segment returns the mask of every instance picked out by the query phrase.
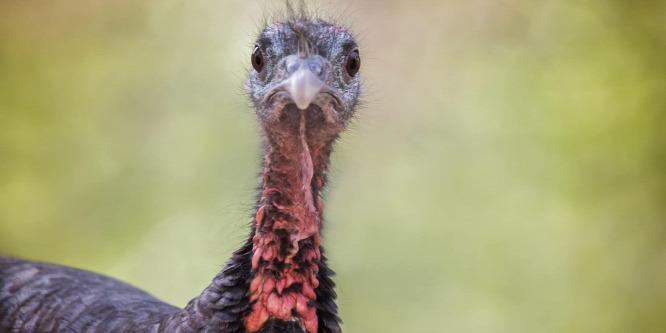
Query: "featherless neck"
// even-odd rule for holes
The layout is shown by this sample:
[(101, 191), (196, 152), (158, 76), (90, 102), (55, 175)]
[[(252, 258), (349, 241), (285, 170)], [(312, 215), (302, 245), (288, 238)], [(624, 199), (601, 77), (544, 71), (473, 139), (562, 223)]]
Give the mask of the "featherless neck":
[(319, 143), (309, 140), (305, 128), (305, 116), (302, 112), (297, 136), (283, 136), (277, 141), (267, 134), (266, 151), (263, 178), (263, 190), (255, 220), (255, 234), (253, 238), (252, 270), (255, 275), (250, 286), (250, 302), (253, 302), (251, 313), (246, 319), (246, 329), (250, 332), (258, 331), (265, 322), (271, 317), (286, 321), (298, 319), (307, 332), (317, 332), (318, 320), (316, 310), (312, 305), (316, 300), (315, 290), (319, 284), (317, 277), (321, 257), (320, 248), (321, 238), (320, 234), (322, 207), (320, 193), (325, 181), (325, 173), (331, 150), (331, 142)]

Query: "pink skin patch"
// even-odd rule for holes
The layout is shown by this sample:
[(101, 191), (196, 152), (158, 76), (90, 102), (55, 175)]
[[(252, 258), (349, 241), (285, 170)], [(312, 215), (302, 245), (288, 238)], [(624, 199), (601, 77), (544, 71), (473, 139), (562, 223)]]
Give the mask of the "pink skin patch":
[(340, 26), (331, 26), (330, 29), (335, 33), (339, 33), (343, 32), (346, 33), (349, 31), (345, 28)]
[(269, 150), (264, 170), (264, 188), (259, 208), (255, 216), (256, 230), (253, 242), (252, 270), (255, 274), (250, 286), (251, 313), (245, 319), (246, 332), (257, 332), (271, 316), (284, 321), (295, 318), (299, 319), (305, 330), (310, 333), (316, 333), (318, 329), (318, 320), (315, 307), (308, 305), (316, 300), (315, 290), (319, 285), (316, 275), (319, 269), (318, 263), (321, 259), (320, 249), (321, 201), (317, 193), (324, 184), (323, 174), (317, 173), (313, 165), (326, 165), (320, 161), (328, 159), (328, 153), (324, 153), (322, 147), (315, 147), (311, 150), (306, 140), (304, 115), (302, 113), (298, 141), (279, 144)]
[(265, 34), (270, 37), (271, 36), (279, 32), (279, 31), (283, 26), (283, 24), (281, 23), (276, 23), (269, 25), (265, 30)]

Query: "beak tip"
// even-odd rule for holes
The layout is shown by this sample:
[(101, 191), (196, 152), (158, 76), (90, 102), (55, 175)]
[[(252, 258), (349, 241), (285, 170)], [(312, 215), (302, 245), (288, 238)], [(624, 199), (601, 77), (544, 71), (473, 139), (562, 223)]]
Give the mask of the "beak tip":
[(299, 70), (292, 75), (287, 89), (297, 107), (301, 110), (307, 109), (318, 93), (321, 89), (322, 83), (310, 70)]

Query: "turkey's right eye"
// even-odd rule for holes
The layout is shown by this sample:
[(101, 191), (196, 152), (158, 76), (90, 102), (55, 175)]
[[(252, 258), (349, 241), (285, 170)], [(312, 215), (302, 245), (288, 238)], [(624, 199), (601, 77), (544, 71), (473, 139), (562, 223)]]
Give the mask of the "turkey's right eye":
[(257, 72), (261, 72), (264, 67), (265, 64), (262, 52), (259, 46), (255, 46), (255, 47), (252, 53), (251, 60), (253, 67)]

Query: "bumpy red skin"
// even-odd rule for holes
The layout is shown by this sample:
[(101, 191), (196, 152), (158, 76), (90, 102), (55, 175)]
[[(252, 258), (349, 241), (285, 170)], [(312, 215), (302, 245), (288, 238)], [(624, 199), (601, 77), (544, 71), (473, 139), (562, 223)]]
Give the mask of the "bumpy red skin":
[(322, 207), (319, 194), (324, 185), (326, 168), (331, 151), (331, 143), (308, 142), (304, 127), (306, 122), (302, 118), (298, 135), (283, 136), (276, 140), (268, 139), (266, 159), (264, 165), (263, 190), (255, 220), (256, 228), (253, 251), (252, 270), (256, 274), (251, 283), (250, 292), (251, 311), (244, 321), (247, 332), (257, 332), (271, 316), (284, 321), (299, 319), (306, 332), (315, 333), (319, 330), (316, 309), (310, 305), (316, 301), (315, 289), (320, 285), (316, 275), (321, 255), (319, 248), (321, 241), (320, 235)]

